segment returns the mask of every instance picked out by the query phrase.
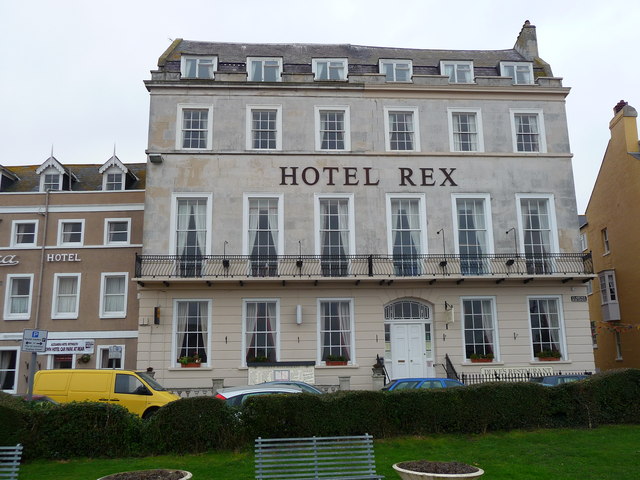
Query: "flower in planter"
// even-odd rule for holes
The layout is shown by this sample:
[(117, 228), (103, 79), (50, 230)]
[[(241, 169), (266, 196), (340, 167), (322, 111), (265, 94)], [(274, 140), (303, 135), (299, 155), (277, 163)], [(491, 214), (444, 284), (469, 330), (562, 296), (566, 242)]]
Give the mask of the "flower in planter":
[(333, 355), (331, 354), (326, 357), (325, 361), (330, 362), (347, 362), (348, 360), (349, 359), (345, 356), (341, 355)]
[(191, 356), (187, 356), (187, 355), (179, 357), (177, 361), (183, 365), (191, 364), (194, 363), (198, 364), (202, 362), (201, 358), (197, 352), (193, 352), (195, 353)]
[(78, 358), (78, 362), (81, 363), (89, 363), (91, 359), (91, 355), (89, 354), (83, 354)]
[(488, 360), (490, 361), (494, 359), (494, 357), (493, 353), (486, 353), (484, 354), (472, 353), (469, 358), (473, 361), (474, 360)]
[(552, 358), (557, 359), (561, 358), (561, 352), (557, 350), (542, 350), (540, 351), (535, 353), (535, 357), (538, 358)]

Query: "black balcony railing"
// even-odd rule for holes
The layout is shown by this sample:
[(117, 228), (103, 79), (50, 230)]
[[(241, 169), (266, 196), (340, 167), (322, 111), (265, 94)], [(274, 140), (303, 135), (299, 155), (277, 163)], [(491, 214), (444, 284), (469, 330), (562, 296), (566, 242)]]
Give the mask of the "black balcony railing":
[(319, 255), (286, 255), (258, 257), (254, 255), (202, 255), (196, 256), (174, 255), (136, 255), (136, 277), (140, 279), (165, 278), (201, 278), (205, 279), (226, 278), (324, 278), (336, 277), (353, 278), (375, 277), (379, 278), (446, 277), (501, 277), (522, 276), (527, 277), (550, 276), (581, 276), (593, 274), (591, 254), (556, 253), (529, 255), (502, 254), (484, 255), (411, 255), (403, 257), (391, 255), (351, 255), (334, 257)]

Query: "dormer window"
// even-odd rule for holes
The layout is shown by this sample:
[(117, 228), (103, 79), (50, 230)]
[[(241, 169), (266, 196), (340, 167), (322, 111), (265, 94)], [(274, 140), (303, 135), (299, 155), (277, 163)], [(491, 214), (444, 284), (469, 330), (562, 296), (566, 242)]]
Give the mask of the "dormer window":
[(215, 70), (217, 69), (217, 57), (184, 56), (181, 56), (181, 74), (182, 78), (213, 79)]
[(104, 190), (109, 191), (115, 191), (124, 190), (124, 173), (120, 172), (115, 172), (113, 173), (107, 173), (104, 177)]
[(510, 77), (514, 80), (512, 83), (517, 85), (522, 84), (533, 84), (533, 71), (531, 63), (523, 62), (500, 62), (501, 76)]
[(412, 76), (412, 62), (409, 60), (379, 60), (379, 72), (385, 74), (387, 82), (411, 82)]
[(440, 66), (441, 74), (449, 77), (449, 83), (473, 83), (473, 63), (470, 61), (441, 61)]
[(36, 169), (36, 174), (40, 176), (40, 192), (53, 191), (71, 190), (72, 182), (76, 182), (78, 179), (74, 174), (64, 167), (52, 156)]
[(282, 58), (251, 57), (247, 57), (247, 64), (249, 77), (249, 81), (254, 82), (281, 82), (282, 64)]
[(315, 76), (315, 80), (326, 81), (331, 80), (338, 81), (342, 81), (346, 80), (347, 68), (347, 59), (312, 59), (312, 69)]
[(43, 175), (42, 180), (42, 191), (46, 191), (50, 190), (53, 191), (57, 191), (61, 190), (62, 179), (62, 175), (56, 172), (54, 173), (48, 173)]

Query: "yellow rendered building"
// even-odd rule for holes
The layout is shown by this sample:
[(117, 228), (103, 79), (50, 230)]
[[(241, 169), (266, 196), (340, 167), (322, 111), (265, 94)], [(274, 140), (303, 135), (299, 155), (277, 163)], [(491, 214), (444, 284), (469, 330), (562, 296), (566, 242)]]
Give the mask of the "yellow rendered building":
[(640, 280), (640, 254), (638, 250), (640, 243), (640, 155), (637, 124), (637, 111), (622, 100), (614, 107), (614, 116), (610, 123), (611, 136), (586, 211), (586, 222), (581, 228), (584, 249), (592, 252), (595, 272), (598, 276), (593, 280), (588, 301), (592, 325), (596, 369), (607, 370), (617, 368), (640, 367), (640, 296), (637, 291)]

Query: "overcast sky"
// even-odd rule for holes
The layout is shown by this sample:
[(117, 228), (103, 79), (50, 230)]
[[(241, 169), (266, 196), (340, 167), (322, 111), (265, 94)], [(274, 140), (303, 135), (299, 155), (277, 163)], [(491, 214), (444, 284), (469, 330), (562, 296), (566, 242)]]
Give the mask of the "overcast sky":
[(525, 20), (536, 25), (540, 56), (552, 66), (554, 76), (564, 77), (564, 86), (572, 87), (567, 106), (579, 214), (584, 212), (609, 136), (608, 123), (613, 115), (612, 107), (622, 98), (640, 110), (640, 64), (638, 60), (640, 3), (635, 0), (538, 0), (534, 2), (497, 1), (371, 0), (227, 0), (183, 1), (111, 0), (107, 2), (60, 0), (0, 0), (0, 37), (3, 48), (0, 76), (0, 165), (41, 164), (49, 155), (53, 144), (54, 156), (64, 164), (104, 162), (112, 155), (115, 143), (117, 156), (125, 163), (145, 162), (149, 98), (143, 83), (172, 39), (258, 43), (336, 43), (433, 49), (511, 49)]

